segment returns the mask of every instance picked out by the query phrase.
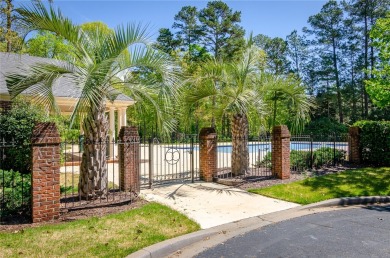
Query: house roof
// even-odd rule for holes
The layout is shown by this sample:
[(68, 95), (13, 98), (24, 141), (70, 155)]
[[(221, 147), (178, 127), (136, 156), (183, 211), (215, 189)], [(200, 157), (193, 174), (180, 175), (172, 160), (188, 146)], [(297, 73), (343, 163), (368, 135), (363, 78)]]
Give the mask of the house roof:
[[(12, 73), (17, 73), (19, 68), (28, 68), (38, 64), (55, 64), (63, 62), (58, 60), (38, 57), (31, 56), (22, 54), (8, 53), (0, 52), (0, 94), (10, 95), (6, 86), (5, 75)], [(81, 89), (73, 82), (65, 77), (59, 79), (54, 83), (53, 88), (53, 93), (55, 97), (78, 98), (81, 94)], [(124, 101), (134, 102), (131, 98), (123, 94), (119, 94), (115, 100)]]

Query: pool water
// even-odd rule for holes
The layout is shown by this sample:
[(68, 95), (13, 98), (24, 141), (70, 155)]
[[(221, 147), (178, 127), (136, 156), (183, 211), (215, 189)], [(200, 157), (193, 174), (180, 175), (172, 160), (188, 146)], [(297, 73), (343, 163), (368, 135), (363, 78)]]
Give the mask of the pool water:
[[(248, 144), (248, 149), (250, 154), (251, 153), (261, 151), (271, 151), (271, 144), (265, 143), (261, 144)], [(310, 150), (310, 143), (290, 143), (290, 150), (306, 150), (306, 151)], [(329, 147), (333, 148), (334, 144), (335, 143), (313, 143), (313, 150), (315, 150), (322, 147)], [(232, 151), (232, 146), (230, 145), (223, 146), (219, 145), (217, 148), (218, 152), (227, 153), (231, 153)], [(349, 145), (345, 143), (336, 143), (336, 148), (345, 148)]]

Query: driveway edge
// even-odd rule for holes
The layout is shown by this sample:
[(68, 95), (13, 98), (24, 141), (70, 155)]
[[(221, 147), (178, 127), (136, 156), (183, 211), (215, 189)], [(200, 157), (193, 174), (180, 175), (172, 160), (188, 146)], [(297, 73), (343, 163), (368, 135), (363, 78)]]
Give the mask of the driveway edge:
[(390, 203), (390, 196), (369, 196), (367, 197), (351, 197), (337, 198), (302, 206), (254, 217), (241, 220), (187, 234), (149, 246), (127, 256), (129, 258), (136, 258), (172, 257), (185, 257), (192, 256), (231, 238), (250, 231), (262, 228), (267, 225), (298, 217), (311, 214), (328, 211), (351, 206), (384, 203)]

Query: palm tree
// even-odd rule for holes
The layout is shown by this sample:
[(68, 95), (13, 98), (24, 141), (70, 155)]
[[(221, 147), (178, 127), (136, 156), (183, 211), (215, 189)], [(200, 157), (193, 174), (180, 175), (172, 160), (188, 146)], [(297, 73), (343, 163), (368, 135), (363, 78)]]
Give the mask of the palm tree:
[[(57, 62), (53, 64), (39, 64), (28, 70), (22, 69), (16, 74), (7, 75), (7, 85), (13, 98), (28, 89), (35, 95), (37, 100), (44, 104), (56, 109), (55, 101), (52, 91), (53, 84), (58, 80), (65, 77), (77, 85), (81, 93), (71, 116), (71, 121), (82, 119), (82, 125), (85, 135), (85, 146), (80, 169), (79, 194), (84, 197), (89, 196), (105, 196), (107, 192), (106, 144), (102, 144), (108, 137), (108, 122), (105, 112), (107, 102), (115, 99), (119, 90), (126, 93), (134, 93), (137, 99), (148, 99), (153, 103), (154, 99), (142, 90), (147, 87), (144, 82), (149, 76), (143, 77), (139, 75), (143, 70), (153, 71), (158, 79), (159, 86), (164, 85), (172, 93), (175, 86), (176, 74), (166, 55), (155, 50), (150, 47), (146, 27), (134, 24), (119, 27), (111, 33), (104, 33), (97, 25), (96, 30), (83, 31), (82, 26), (76, 25), (51, 6), (47, 10), (41, 2), (29, 7), (23, 7), (18, 10), (27, 28), (31, 31), (38, 30), (51, 32), (64, 38), (75, 50), (75, 58), (66, 62)], [(161, 104), (155, 107), (160, 108)]]
[(287, 76), (283, 76), (267, 73), (263, 73), (261, 76), (259, 87), (258, 89), (263, 97), (264, 101), (266, 102), (267, 112), (273, 115), (267, 117), (269, 129), (270, 131), (275, 125), (282, 124), (287, 124), (292, 132), (297, 133), (301, 132), (303, 130), (304, 126), (310, 119), (310, 111), (314, 106), (314, 101), (305, 93), (305, 89), (298, 78), (292, 75)]
[[(248, 116), (255, 114), (258, 117), (265, 117), (269, 116), (266, 112), (268, 103), (266, 96), (271, 90), (275, 90), (287, 98), (294, 96), (293, 102), (298, 112), (291, 116), (307, 116), (310, 110), (311, 102), (305, 94), (301, 95), (296, 94), (294, 95), (288, 87), (280, 87), (281, 81), (277, 81), (275, 77), (265, 76), (263, 66), (264, 59), (261, 51), (249, 41), (247, 47), (239, 59), (231, 63), (221, 63), (214, 60), (211, 60), (203, 64), (200, 72), (194, 75), (191, 81), (194, 87), (186, 92), (185, 103), (190, 106), (196, 105), (200, 107), (212, 103), (211, 107), (213, 107), (211, 111), (215, 116), (220, 117), (224, 114), (230, 115), (231, 119), (232, 147), (232, 174), (236, 176), (243, 174), (249, 169), (249, 155), (247, 146), (249, 130)], [(282, 85), (289, 86), (288, 82)], [(300, 87), (298, 84), (293, 87)]]
[[(247, 148), (248, 126), (248, 119), (247, 114), (253, 109), (258, 115), (262, 114), (263, 108), (262, 100), (256, 89), (256, 80), (259, 70), (259, 58), (260, 52), (255, 46), (249, 46), (238, 61), (231, 63), (222, 63), (213, 59), (203, 64), (200, 72), (194, 75), (193, 83), (195, 87), (186, 93), (186, 103), (190, 105), (197, 103), (201, 106), (205, 103), (212, 103), (211, 107), (212, 117), (222, 117), (223, 114), (230, 114), (232, 123), (232, 174), (237, 175), (247, 172), (249, 164), (249, 156)], [(211, 124), (214, 124), (212, 119)]]

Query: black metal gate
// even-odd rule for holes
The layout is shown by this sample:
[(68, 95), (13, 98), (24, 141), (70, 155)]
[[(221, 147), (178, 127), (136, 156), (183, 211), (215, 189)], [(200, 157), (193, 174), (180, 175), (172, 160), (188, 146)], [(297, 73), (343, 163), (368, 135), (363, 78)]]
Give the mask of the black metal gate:
[(257, 137), (253, 137), (249, 139), (238, 139), (243, 141), (246, 140), (247, 142), (248, 160), (248, 167), (246, 171), (239, 175), (233, 175), (231, 171), (232, 161), (232, 141), (220, 141), (217, 148), (218, 154), (217, 175), (217, 179), (238, 178), (248, 180), (258, 180), (268, 178), (272, 176), (271, 165), (271, 141), (269, 135), (265, 135)]
[(199, 179), (199, 146), (198, 135), (194, 134), (181, 134), (179, 133), (170, 139), (166, 139), (159, 137), (152, 137), (143, 139), (140, 146), (141, 160), (141, 167), (140, 171), (141, 185), (150, 187), (155, 184), (170, 183), (180, 181), (194, 181)]

